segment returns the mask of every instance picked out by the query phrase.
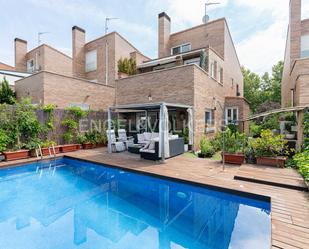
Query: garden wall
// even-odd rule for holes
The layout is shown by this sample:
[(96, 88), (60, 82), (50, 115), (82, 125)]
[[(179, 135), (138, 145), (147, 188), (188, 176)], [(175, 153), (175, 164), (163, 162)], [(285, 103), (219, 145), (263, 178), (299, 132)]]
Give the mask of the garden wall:
[[(105, 128), (106, 130), (107, 126), (107, 112), (101, 111), (91, 111), (87, 116), (87, 117), (80, 120), (80, 131), (84, 132), (89, 130), (90, 129), (97, 129), (100, 131)], [(62, 120), (65, 118), (65, 114), (66, 110), (62, 109), (56, 109), (53, 111), (54, 119), (54, 128), (53, 130), (49, 132), (48, 139), (57, 142), (57, 144), (62, 144), (64, 143), (63, 139), (63, 135), (65, 131), (65, 127), (61, 124)], [(42, 110), (37, 110), (36, 112), (38, 119), (42, 125), (43, 124), (45, 123), (48, 117), (48, 113), (47, 113)]]

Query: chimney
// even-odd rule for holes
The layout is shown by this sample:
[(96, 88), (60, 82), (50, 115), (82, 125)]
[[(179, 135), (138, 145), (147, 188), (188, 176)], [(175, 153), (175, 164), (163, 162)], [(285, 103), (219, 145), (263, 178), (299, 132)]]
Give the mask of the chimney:
[(27, 53), (27, 41), (17, 38), (16, 37), (14, 41), (15, 57), (15, 68), (18, 72), (19, 71), (25, 72), (27, 69), (27, 61), (26, 57)]
[(290, 51), (291, 67), (292, 67), (295, 60), (301, 57), (301, 0), (290, 0), (289, 17), (289, 25), (290, 45)]
[(72, 68), (73, 72), (73, 76), (78, 77), (84, 77), (85, 73), (85, 47), (84, 49), (85, 43), (85, 30), (77, 26), (73, 26), (72, 29), (72, 54), (73, 62)]
[(158, 15), (158, 57), (162, 57), (170, 55), (169, 46), (169, 42), (171, 27), (171, 20), (169, 16), (164, 12), (163, 12)]

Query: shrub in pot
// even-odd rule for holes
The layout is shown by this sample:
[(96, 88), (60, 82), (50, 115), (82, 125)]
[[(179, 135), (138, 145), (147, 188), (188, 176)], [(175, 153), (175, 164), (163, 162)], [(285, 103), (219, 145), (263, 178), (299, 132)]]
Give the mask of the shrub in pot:
[(77, 137), (79, 133), (79, 121), (88, 114), (79, 107), (70, 107), (66, 109), (65, 118), (62, 122), (62, 124), (66, 129), (66, 131), (63, 135), (63, 137), (64, 141), (68, 144), (61, 146), (61, 151), (63, 152), (67, 152), (76, 151), (81, 146), (78, 144), (76, 144), (77, 140)]
[(228, 128), (221, 137), (222, 137), (222, 144), (224, 144), (223, 157), (225, 162), (227, 163), (241, 165), (244, 161), (245, 156), (244, 155), (244, 151), (246, 140), (246, 135), (237, 131), (232, 131), (232, 130)]
[(198, 157), (203, 158), (210, 158), (215, 154), (215, 150), (212, 145), (210, 141), (205, 137), (207, 136), (203, 136), (200, 142), (200, 152), (198, 153)]
[(9, 137), (6, 135), (5, 130), (4, 132), (1, 128), (0, 131), (0, 161), (3, 161), (5, 157), (6, 156), (2, 155), (2, 151), (3, 153), (6, 149), (9, 142)]
[(285, 164), (286, 158), (284, 157), (279, 157), (282, 153), (286, 146), (287, 142), (283, 137), (282, 135), (274, 135), (271, 130), (267, 129), (268, 130), (262, 130), (261, 135), (261, 137), (254, 139), (250, 140), (250, 145), (253, 149), (257, 162), (257, 164), (273, 166), (278, 166), (283, 167)]

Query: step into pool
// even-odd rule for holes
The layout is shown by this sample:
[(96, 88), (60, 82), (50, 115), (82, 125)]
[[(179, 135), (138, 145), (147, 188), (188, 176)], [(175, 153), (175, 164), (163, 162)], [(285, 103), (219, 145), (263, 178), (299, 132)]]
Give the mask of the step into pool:
[(0, 170), (0, 248), (7, 249), (170, 249), (269, 249), (271, 240), (270, 202), (266, 199), (249, 197), (212, 188), (184, 183), (142, 174), (64, 157), (55, 161), (46, 161), (8, 168)]

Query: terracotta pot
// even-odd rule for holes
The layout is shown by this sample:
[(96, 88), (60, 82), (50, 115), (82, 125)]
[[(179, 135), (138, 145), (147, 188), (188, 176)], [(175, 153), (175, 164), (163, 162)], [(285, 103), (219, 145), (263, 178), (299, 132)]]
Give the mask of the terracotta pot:
[(65, 145), (62, 145), (60, 151), (63, 153), (77, 151), (80, 147), (80, 145), (78, 144), (69, 144)]
[(224, 153), (224, 159), (226, 163), (233, 164), (241, 165), (244, 161), (245, 157), (244, 154), (241, 153), (237, 154), (228, 153)]
[(83, 143), (82, 146), (83, 149), (91, 149), (95, 147), (92, 143)]
[[(42, 148), (41, 147), (43, 156), (49, 156), (49, 152), (48, 148)], [(36, 157), (36, 154), (35, 149), (31, 150), (30, 153), (31, 157)], [(54, 147), (55, 149), (55, 153), (58, 154), (60, 153), (60, 146), (56, 146)], [(50, 151), (51, 149), (51, 153), (53, 156), (53, 150), (51, 147)]]
[(29, 156), (29, 150), (21, 150), (17, 151), (11, 151), (3, 152), (4, 157), (5, 155), (5, 160), (8, 161), (23, 159), (29, 158), (30, 154)]
[(257, 164), (262, 165), (271, 166), (284, 167), (285, 165), (286, 158), (284, 157), (257, 157)]

